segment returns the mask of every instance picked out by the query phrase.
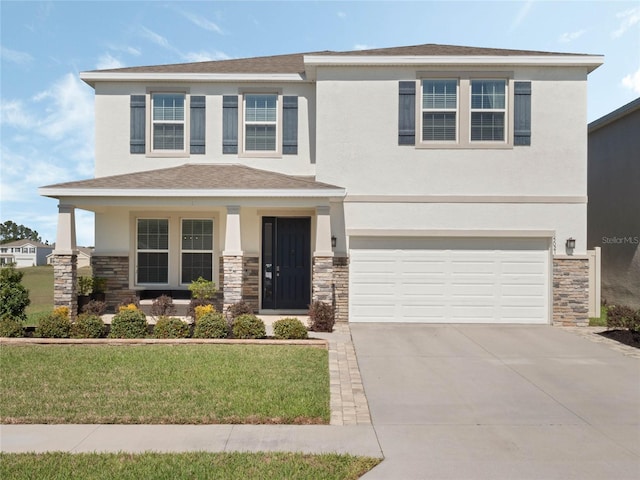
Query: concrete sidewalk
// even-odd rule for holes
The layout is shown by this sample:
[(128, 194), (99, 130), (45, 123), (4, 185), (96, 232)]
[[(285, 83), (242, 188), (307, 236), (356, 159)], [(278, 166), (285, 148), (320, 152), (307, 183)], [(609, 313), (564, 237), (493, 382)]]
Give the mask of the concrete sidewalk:
[(382, 454), (371, 421), (348, 324), (336, 324), (334, 332), (329, 334), (313, 332), (312, 337), (327, 339), (329, 344), (330, 394), (331, 416), (330, 425), (85, 425), (0, 425), (0, 451), (9, 453), (58, 451), (73, 452), (142, 452), (147, 451), (170, 452), (181, 452), (197, 450), (215, 452), (238, 451), (296, 451), (308, 453), (337, 452), (381, 458)]

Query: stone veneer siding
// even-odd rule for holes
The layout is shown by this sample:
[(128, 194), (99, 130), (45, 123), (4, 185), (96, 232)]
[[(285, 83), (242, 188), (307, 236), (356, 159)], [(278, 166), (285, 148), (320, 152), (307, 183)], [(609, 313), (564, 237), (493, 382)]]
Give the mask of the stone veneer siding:
[(259, 274), (260, 270), (259, 263), (259, 258), (256, 256), (243, 256), (243, 273), (242, 298), (255, 312), (259, 312)]
[(223, 296), (223, 308), (225, 312), (229, 306), (242, 300), (243, 288), (243, 256), (224, 256), (220, 258), (222, 266), (223, 274), (222, 286)]
[(589, 288), (589, 273), (588, 258), (584, 257), (553, 258), (553, 324), (563, 326), (588, 326)]
[(333, 264), (334, 299), (335, 317), (336, 322), (348, 322), (349, 288), (349, 257), (333, 257)]
[(101, 256), (93, 254), (91, 260), (92, 272), (94, 277), (102, 277), (106, 279), (106, 290), (105, 299), (108, 312), (115, 312), (118, 305), (122, 303), (127, 299), (135, 296), (135, 291), (129, 288), (129, 256)]
[(313, 257), (312, 276), (312, 301), (320, 301), (333, 305), (334, 298), (333, 291), (333, 257)]
[(69, 308), (70, 316), (72, 320), (76, 318), (78, 312), (77, 295), (77, 255), (73, 254), (54, 254), (53, 259), (54, 285), (54, 307), (65, 306)]

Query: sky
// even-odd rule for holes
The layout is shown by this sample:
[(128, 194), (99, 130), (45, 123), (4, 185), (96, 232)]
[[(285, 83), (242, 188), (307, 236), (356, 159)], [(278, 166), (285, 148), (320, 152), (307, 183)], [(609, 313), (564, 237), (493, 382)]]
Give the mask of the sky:
[[(640, 1), (553, 1), (549, 0), (457, 1), (246, 1), (0, 1), (0, 222), (10, 220), (38, 231), (43, 240), (56, 241), (57, 200), (38, 196), (39, 186), (94, 177), (94, 90), (79, 79), (79, 72), (99, 69), (228, 59), (325, 50), (339, 51), (414, 45), (429, 43), (604, 55), (605, 63), (589, 75), (588, 98), (588, 122), (595, 120), (640, 96)], [(94, 245), (93, 213), (76, 210), (78, 246)]]

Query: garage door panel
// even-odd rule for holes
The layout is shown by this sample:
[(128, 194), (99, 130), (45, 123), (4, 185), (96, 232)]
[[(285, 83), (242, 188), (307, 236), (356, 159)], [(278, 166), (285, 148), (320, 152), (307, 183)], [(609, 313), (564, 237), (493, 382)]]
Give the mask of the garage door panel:
[(350, 272), (350, 321), (374, 321), (488, 323), (548, 323), (549, 311), (549, 252), (547, 239), (448, 239), (393, 238), (356, 240), (350, 244), (363, 247), (351, 249)]

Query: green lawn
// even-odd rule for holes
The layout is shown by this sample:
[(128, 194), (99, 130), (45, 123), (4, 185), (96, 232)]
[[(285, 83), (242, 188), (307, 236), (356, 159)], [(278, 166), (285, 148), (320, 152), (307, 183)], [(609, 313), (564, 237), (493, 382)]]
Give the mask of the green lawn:
[(132, 480), (149, 479), (162, 480), (189, 479), (260, 480), (264, 479), (355, 480), (378, 464), (380, 459), (333, 454), (313, 455), (294, 453), (210, 453), (200, 452), (176, 454), (147, 453), (143, 454), (72, 454), (57, 452), (42, 454), (0, 454), (0, 478), (17, 480), (22, 479), (107, 479)]
[[(52, 311), (53, 307), (53, 267), (49, 265), (45, 266), (30, 267), (18, 269), (25, 274), (23, 275), (22, 283), (29, 291), (29, 297), (31, 302), (26, 311), (28, 318), (26, 325), (33, 326), (37, 325), (39, 317)], [(91, 276), (91, 267), (83, 267), (78, 270), (78, 275)]]
[(307, 424), (328, 423), (330, 418), (328, 352), (323, 349), (300, 346), (217, 345), (151, 345), (123, 346), (51, 345), (3, 346), (0, 358), (0, 423), (71, 423), (180, 424), (259, 423)]

